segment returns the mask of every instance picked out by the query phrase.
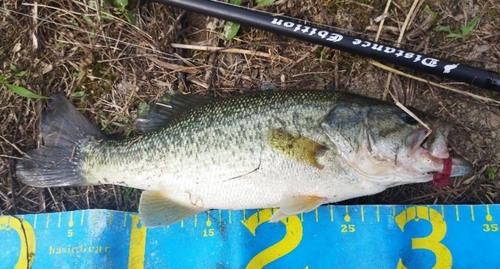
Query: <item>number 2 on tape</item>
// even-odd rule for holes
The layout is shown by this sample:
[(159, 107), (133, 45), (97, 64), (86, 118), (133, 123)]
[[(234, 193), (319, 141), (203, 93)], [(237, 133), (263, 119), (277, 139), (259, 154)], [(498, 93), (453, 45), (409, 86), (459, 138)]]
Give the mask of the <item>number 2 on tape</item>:
[(36, 245), (36, 241), (34, 231), (31, 225), (26, 221), (16, 217), (10, 216), (2, 216), (0, 219), (0, 230), (5, 229), (14, 229), (17, 233), (20, 239), (20, 248), (19, 257), (14, 269), (26, 268), (30, 268), (32, 264), (35, 252)]
[[(295, 215), (289, 217), (285, 219), (280, 220), (285, 226), (286, 232), (285, 237), (275, 244), (262, 251), (252, 258), (245, 268), (261, 268), (270, 263), (289, 253), (298, 246), (301, 241), (303, 233), (301, 220)], [(251, 235), (256, 236), (256, 231), (257, 227), (268, 222), (272, 215), (272, 209), (265, 209), (255, 213), (241, 223), (253, 234)]]

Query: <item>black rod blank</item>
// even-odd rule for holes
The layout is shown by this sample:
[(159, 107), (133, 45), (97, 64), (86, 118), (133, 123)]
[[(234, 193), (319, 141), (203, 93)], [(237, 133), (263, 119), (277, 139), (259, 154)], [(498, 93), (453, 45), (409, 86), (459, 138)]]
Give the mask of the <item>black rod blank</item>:
[(452, 80), (467, 83), (481, 88), (500, 92), (500, 74), (458, 63), (440, 59), (430, 56), (350, 36), (311, 26), (306, 23), (300, 23), (292, 19), (266, 14), (262, 12), (251, 10), (220, 2), (208, 0), (151, 0), (155, 2), (218, 18), (282, 35), (348, 52), (366, 57), (443, 77)]

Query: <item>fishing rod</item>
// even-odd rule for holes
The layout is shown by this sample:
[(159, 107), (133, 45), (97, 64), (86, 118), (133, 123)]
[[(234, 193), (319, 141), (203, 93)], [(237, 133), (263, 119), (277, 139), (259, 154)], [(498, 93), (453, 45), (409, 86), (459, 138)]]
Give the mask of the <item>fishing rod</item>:
[(428, 73), (452, 80), (462, 82), (485, 89), (500, 92), (500, 74), (490, 71), (455, 62), (452, 62), (434, 57), (384, 44), (371, 41), (356, 37), (334, 32), (292, 19), (274, 15), (270, 15), (259, 11), (251, 10), (225, 3), (209, 0), (142, 0), (141, 4), (148, 1), (170, 6), (214, 17), (297, 39), (306, 41), (385, 62)]

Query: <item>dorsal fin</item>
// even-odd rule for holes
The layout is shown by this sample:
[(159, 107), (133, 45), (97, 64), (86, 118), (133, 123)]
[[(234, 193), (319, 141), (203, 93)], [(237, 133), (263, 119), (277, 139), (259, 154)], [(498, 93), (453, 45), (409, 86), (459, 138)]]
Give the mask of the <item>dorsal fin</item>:
[(184, 94), (180, 92), (176, 92), (173, 94), (166, 94), (159, 100), (150, 106), (150, 108), (145, 115), (138, 115), (136, 125), (139, 130), (145, 133), (156, 131), (164, 127), (176, 118), (195, 107), (203, 105), (218, 98), (193, 94)]

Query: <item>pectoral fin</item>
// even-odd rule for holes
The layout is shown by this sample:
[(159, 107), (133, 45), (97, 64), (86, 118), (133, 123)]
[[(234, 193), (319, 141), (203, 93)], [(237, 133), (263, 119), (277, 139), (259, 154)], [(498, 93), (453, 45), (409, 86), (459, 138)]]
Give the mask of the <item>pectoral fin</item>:
[(328, 148), (302, 135), (288, 132), (282, 129), (274, 129), (266, 132), (266, 140), (271, 147), (276, 151), (296, 161), (305, 163), (318, 168), (321, 169), (325, 167), (316, 160), (322, 156)]
[(186, 205), (170, 199), (162, 191), (144, 191), (141, 196), (139, 206), (139, 217), (142, 224), (147, 227), (153, 227), (166, 226), (178, 221), (185, 219), (203, 211), (203, 208), (195, 205)]
[(271, 216), (270, 222), (276, 222), (288, 216), (306, 212), (308, 212), (327, 202), (327, 199), (323, 197), (302, 195), (284, 195), (281, 201), (280, 208)]

